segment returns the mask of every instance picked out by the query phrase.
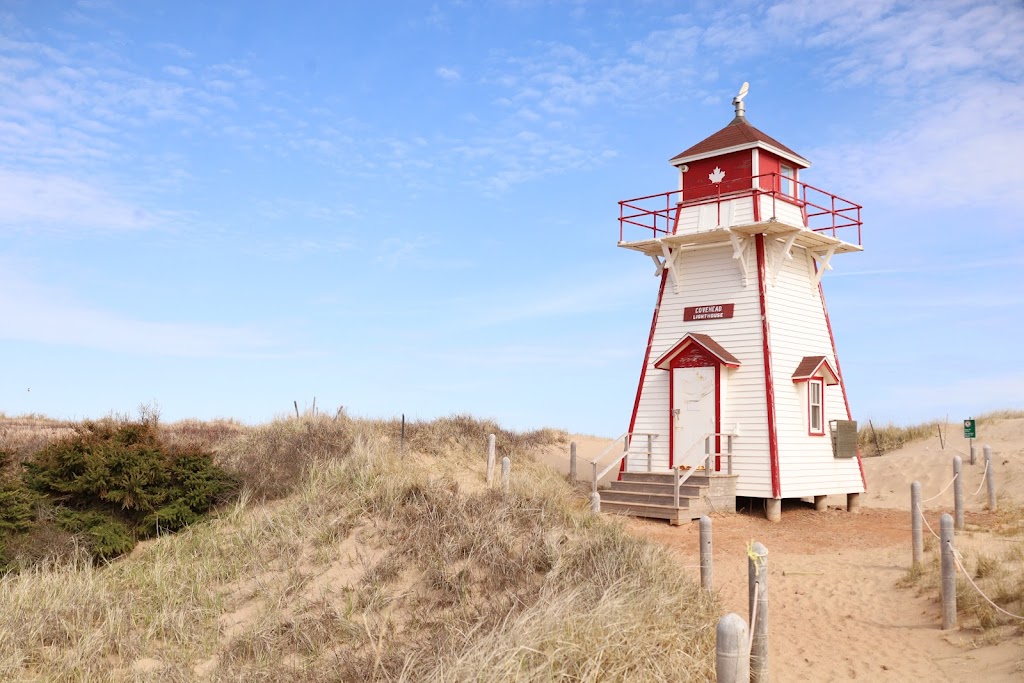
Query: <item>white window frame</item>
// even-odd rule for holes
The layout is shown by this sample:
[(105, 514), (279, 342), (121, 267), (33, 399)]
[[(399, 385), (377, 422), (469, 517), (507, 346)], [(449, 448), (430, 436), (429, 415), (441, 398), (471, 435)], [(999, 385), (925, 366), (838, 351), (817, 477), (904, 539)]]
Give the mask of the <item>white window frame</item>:
[(794, 166), (780, 165), (780, 191), (784, 196), (791, 197), (796, 197), (796, 174)]
[[(825, 416), (824, 412), (825, 404), (825, 389), (824, 378), (812, 378), (807, 380), (808, 430), (808, 434), (812, 436), (823, 436), (825, 433)], [(815, 408), (817, 408), (817, 425), (815, 425)], [(815, 392), (817, 394), (817, 401), (815, 401)]]

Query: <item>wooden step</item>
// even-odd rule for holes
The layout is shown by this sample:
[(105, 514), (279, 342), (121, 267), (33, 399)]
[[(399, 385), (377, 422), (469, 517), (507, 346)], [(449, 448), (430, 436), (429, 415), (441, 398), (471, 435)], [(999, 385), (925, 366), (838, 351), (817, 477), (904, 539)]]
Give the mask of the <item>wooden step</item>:
[[(611, 491), (622, 491), (650, 493), (667, 495), (671, 496), (673, 489), (673, 482), (664, 483), (621, 481), (613, 481), (611, 484)], [(681, 496), (698, 497), (701, 493), (701, 487), (688, 482), (679, 487)]]
[[(605, 501), (616, 502), (646, 504), (655, 505), (672, 506), (674, 501), (673, 497), (670, 493), (663, 494), (609, 490), (601, 493), (602, 505)], [(681, 495), (679, 499), (679, 509), (685, 509), (691, 506), (691, 501), (697, 500), (699, 496), (686, 497)]]
[(690, 520), (691, 516), (688, 510), (661, 505), (648, 505), (637, 503), (629, 503), (610, 501), (606, 502), (602, 499), (602, 512), (614, 514), (619, 514), (656, 519), (666, 519), (672, 524), (677, 525)]

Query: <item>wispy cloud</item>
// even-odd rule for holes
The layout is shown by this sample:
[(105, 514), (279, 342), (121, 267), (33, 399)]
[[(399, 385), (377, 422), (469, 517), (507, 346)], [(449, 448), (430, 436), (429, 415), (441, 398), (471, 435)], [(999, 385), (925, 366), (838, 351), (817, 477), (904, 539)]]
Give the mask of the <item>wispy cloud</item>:
[(443, 80), (450, 82), (455, 82), (461, 80), (461, 74), (457, 69), (449, 67), (441, 66), (435, 70), (436, 75)]
[(96, 229), (106, 231), (132, 230), (152, 226), (156, 221), (156, 217), (141, 207), (125, 201), (99, 186), (62, 175), (0, 169), (0, 226), (16, 230), (37, 229), (41, 227), (53, 230), (69, 230)]
[(260, 357), (276, 355), (281, 351), (277, 340), (259, 329), (217, 325), (203, 325), (185, 322), (165, 322), (130, 318), (116, 312), (91, 306), (63, 293), (39, 286), (34, 282), (5, 268), (0, 274), (0, 318), (6, 322), (0, 329), (0, 339), (80, 347), (145, 356), (219, 357)]

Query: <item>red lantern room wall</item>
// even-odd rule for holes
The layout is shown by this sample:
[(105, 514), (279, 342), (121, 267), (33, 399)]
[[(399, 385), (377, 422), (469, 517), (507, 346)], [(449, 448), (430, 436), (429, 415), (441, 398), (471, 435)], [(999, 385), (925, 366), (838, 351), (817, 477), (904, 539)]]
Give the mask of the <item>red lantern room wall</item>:
[[(707, 461), (708, 453), (722, 454), (724, 442), (729, 442), (737, 495), (766, 499), (769, 519), (779, 519), (782, 498), (813, 498), (821, 507), (826, 495), (845, 494), (852, 509), (866, 486), (860, 460), (849, 434), (856, 434), (820, 280), (837, 254), (861, 252), (861, 206), (803, 182), (809, 160), (747, 122), (744, 104), (746, 83), (733, 101), (736, 113), (730, 124), (670, 159), (678, 175), (678, 190), (620, 202), (620, 246), (651, 258), (660, 285), (628, 432), (654, 435), (652, 459), (656, 469), (721, 467), (720, 456)], [(625, 469), (647, 465), (641, 458), (626, 459)]]

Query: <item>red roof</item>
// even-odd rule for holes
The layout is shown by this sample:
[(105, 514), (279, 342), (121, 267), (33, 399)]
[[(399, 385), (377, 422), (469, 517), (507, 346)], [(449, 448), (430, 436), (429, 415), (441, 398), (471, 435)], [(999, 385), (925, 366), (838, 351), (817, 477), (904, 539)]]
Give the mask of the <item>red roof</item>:
[(655, 361), (655, 367), (668, 370), (672, 360), (691, 344), (696, 344), (718, 359), (722, 365), (729, 367), (739, 367), (741, 362), (707, 334), (687, 332), (679, 342)]
[(689, 157), (698, 156), (725, 149), (744, 146), (753, 147), (760, 143), (771, 146), (803, 161), (809, 166), (809, 162), (800, 155), (778, 141), (748, 123), (744, 117), (737, 116), (729, 125), (677, 155), (670, 160), (673, 163)]
[(810, 356), (802, 358), (792, 376), (794, 382), (804, 381), (818, 377), (824, 377), (827, 385), (831, 385), (838, 384), (838, 376), (825, 356)]

